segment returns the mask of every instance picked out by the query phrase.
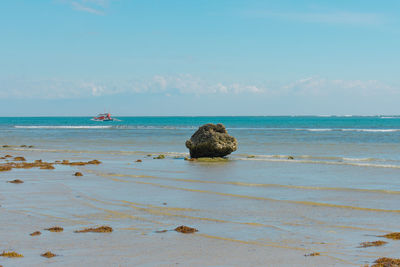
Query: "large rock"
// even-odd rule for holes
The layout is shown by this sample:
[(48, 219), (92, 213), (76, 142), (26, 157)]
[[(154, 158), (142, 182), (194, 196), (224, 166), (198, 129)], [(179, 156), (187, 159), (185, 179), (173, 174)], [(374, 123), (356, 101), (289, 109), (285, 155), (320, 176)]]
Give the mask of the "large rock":
[(224, 125), (220, 124), (206, 124), (202, 126), (191, 136), (190, 140), (186, 140), (186, 146), (190, 151), (190, 155), (192, 158), (209, 157), (223, 157), (231, 153), (237, 149), (237, 140), (233, 137), (228, 134), (226, 130)]

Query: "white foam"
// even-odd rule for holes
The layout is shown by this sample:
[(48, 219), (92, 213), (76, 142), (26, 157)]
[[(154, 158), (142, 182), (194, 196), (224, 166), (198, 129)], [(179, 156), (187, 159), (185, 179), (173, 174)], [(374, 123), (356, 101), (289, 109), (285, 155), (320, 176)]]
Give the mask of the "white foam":
[(109, 125), (107, 126), (68, 126), (62, 125), (64, 126), (20, 126), (16, 125), (15, 128), (28, 129), (105, 129), (112, 128), (114, 127)]
[(400, 129), (341, 129), (341, 131), (347, 131), (364, 132), (399, 132), (400, 130)]

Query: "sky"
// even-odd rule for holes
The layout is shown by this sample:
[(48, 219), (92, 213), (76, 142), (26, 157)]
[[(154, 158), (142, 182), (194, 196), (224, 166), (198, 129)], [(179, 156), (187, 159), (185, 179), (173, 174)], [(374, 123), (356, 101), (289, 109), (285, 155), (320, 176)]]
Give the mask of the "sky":
[(400, 1), (396, 0), (215, 0), (47, 0), (5, 0), (0, 2), (0, 116), (92, 116), (105, 111), (122, 116), (157, 116), (286, 115), (357, 115), (400, 114)]

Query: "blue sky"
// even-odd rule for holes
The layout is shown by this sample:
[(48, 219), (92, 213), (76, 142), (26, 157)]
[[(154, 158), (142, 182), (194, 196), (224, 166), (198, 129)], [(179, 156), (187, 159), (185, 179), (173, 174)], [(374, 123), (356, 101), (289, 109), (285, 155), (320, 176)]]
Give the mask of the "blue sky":
[(311, 0), (274, 1), (236, 0), (159, 0), (131, 1), (125, 0), (6, 0), (1, 2), (0, 17), (0, 108), (3, 116), (45, 115), (92, 115), (106, 110), (118, 115), (287, 115), (356, 114), (365, 115), (382, 114), (399, 114), (400, 90), (400, 1), (340, 0), (333, 1)]

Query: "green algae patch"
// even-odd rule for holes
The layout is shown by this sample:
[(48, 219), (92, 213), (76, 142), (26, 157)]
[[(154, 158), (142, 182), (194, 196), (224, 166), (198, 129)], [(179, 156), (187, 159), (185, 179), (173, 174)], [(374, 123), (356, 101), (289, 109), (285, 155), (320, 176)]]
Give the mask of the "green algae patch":
[(377, 259), (374, 263), (376, 263), (370, 267), (399, 267), (400, 265), (400, 259), (398, 259), (382, 257), (382, 258)]
[(100, 233), (109, 233), (113, 232), (113, 229), (109, 226), (99, 226), (101, 227), (93, 228), (88, 228), (81, 230), (77, 230), (73, 232), (77, 233), (85, 233), (89, 232)]
[(1, 253), (0, 256), (4, 257), (13, 258), (19, 257), (23, 257), (23, 255), (13, 251), (7, 252), (3, 251), (2, 255)]
[(161, 154), (159, 156), (152, 158), (155, 159), (164, 159), (165, 157), (165, 155)]
[(190, 233), (194, 233), (199, 231), (198, 230), (194, 228), (182, 225), (174, 229), (175, 231), (186, 234)]
[(364, 248), (371, 247), (375, 247), (382, 246), (388, 243), (384, 241), (373, 241), (371, 242), (362, 242), (360, 245), (360, 247)]
[(62, 232), (64, 229), (62, 227), (56, 226), (54, 227), (53, 227), (45, 229), (46, 230), (52, 232)]
[(196, 161), (201, 162), (228, 162), (229, 160), (228, 158), (218, 157), (210, 157), (212, 158), (206, 157), (202, 157), (204, 158), (197, 158)]
[(390, 239), (396, 240), (400, 240), (400, 232), (392, 232), (394, 233), (390, 233), (385, 235), (380, 236), (380, 237), (384, 237)]
[(46, 252), (40, 255), (43, 257), (50, 258), (57, 256), (57, 255), (49, 251)]

